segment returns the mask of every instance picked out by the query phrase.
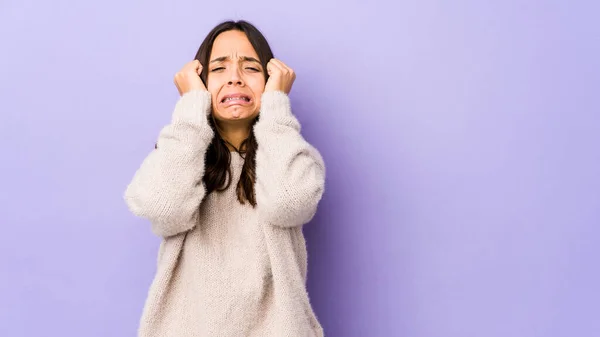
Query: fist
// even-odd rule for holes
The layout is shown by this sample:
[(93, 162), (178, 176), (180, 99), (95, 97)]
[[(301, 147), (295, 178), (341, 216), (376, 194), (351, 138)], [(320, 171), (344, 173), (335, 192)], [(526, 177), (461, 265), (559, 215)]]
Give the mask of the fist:
[(178, 90), (180, 95), (182, 95), (192, 90), (207, 90), (205, 86), (200, 77), (203, 68), (198, 60), (194, 60), (184, 65), (185, 66), (178, 72), (177, 72), (174, 78), (174, 82)]
[(265, 92), (270, 91), (281, 91), (287, 94), (291, 91), (292, 86), (296, 76), (293, 70), (286, 65), (281, 61), (277, 59), (273, 58), (268, 62), (267, 67), (267, 71), (269, 75), (269, 78), (265, 86)]

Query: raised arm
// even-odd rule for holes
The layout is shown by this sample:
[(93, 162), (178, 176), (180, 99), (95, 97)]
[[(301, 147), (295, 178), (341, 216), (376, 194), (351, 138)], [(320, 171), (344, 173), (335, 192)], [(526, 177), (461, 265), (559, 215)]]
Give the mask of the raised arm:
[(300, 133), (300, 124), (292, 112), (289, 98), (283, 91), (269, 91), (262, 94), (260, 118), (253, 128), (258, 145), (256, 156), (256, 190), (257, 208), (268, 222), (274, 225), (284, 227), (300, 226), (310, 221), (316, 212), (318, 204), (324, 191), (325, 175), (325, 166), (319, 151), (307, 142)]
[(125, 191), (125, 200), (129, 208), (135, 215), (146, 218), (151, 222), (153, 232), (157, 235), (165, 237), (177, 234), (188, 230), (194, 227), (196, 223), (200, 204), (205, 195), (205, 188), (202, 179), (204, 172), (204, 163), (206, 151), (213, 137), (213, 131), (208, 123), (207, 116), (210, 110), (211, 97), (209, 92), (200, 90), (193, 90), (182, 95), (176, 105), (172, 117), (172, 121), (161, 130), (156, 147), (144, 160)]

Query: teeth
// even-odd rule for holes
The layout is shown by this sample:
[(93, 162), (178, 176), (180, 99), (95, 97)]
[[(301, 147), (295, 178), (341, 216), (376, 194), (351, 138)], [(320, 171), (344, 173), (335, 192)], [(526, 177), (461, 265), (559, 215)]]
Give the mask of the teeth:
[(237, 100), (241, 100), (248, 101), (250, 100), (244, 97), (228, 97), (230, 98), (226, 98), (225, 101)]

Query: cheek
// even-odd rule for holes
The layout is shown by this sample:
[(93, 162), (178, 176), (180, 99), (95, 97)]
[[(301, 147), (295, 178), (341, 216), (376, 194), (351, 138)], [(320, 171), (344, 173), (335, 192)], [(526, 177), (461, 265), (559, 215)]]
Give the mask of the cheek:
[(212, 92), (218, 88), (218, 82), (219, 82), (217, 77), (209, 75), (207, 78), (207, 80), (206, 87), (208, 91)]
[(259, 98), (262, 94), (264, 92), (265, 86), (265, 82), (263, 78), (262, 77), (260, 78), (253, 78), (252, 80), (248, 81), (248, 85), (251, 89), (255, 96)]
[(219, 83), (218, 79), (209, 77), (208, 79), (207, 77), (207, 84), (206, 89), (210, 92), (214, 103), (217, 98), (221, 86)]

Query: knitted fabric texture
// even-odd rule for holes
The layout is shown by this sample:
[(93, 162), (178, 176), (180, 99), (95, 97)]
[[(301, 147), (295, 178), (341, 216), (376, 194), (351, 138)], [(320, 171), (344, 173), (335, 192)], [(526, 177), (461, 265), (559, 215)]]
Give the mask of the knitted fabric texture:
[(320, 153), (301, 136), (299, 123), (292, 112), (289, 97), (281, 92), (266, 92), (262, 94), (260, 117), (253, 128), (258, 145), (256, 155), (256, 207), (238, 202), (235, 189), (243, 164), (243, 158), (235, 152), (231, 153), (232, 185), (223, 192), (213, 192), (207, 195), (203, 182), (205, 154), (214, 134), (207, 117), (210, 113), (211, 97), (207, 91), (191, 91), (180, 97), (173, 112), (171, 122), (160, 131), (156, 147), (143, 161), (125, 190), (125, 200), (132, 213), (149, 220), (152, 232), (161, 237), (156, 274), (148, 292), (138, 331), (138, 337), (233, 336), (322, 337), (323, 330), (314, 313), (305, 287), (307, 274), (307, 255), (302, 226), (312, 219), (324, 191), (325, 167)]

